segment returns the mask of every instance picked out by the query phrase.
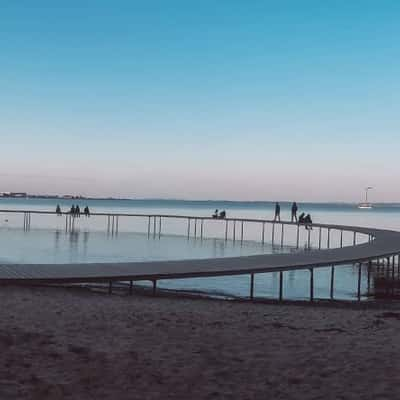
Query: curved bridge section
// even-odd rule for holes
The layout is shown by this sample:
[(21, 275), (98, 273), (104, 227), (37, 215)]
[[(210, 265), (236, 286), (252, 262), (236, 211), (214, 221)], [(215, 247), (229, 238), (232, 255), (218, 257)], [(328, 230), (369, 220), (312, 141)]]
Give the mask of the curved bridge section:
[[(331, 249), (312, 250), (285, 254), (270, 254), (239, 257), (187, 260), (138, 262), (126, 263), (98, 263), (60, 264), (56, 266), (47, 264), (6, 264), (0, 265), (0, 284), (23, 284), (46, 283), (46, 284), (108, 282), (111, 291), (112, 282), (119, 281), (131, 281), (140, 281), (147, 280), (153, 282), (153, 288), (155, 292), (157, 281), (161, 279), (173, 279), (238, 275), (250, 274), (250, 299), (254, 294), (254, 274), (280, 271), (280, 289), (279, 298), (282, 299), (282, 278), (285, 271), (305, 269), (310, 271), (310, 299), (313, 300), (313, 272), (315, 268), (353, 264), (359, 264), (359, 271), (358, 298), (360, 297), (360, 284), (361, 266), (366, 263), (369, 269), (373, 263), (382, 264), (393, 268), (396, 263), (400, 269), (400, 232), (395, 231), (361, 227), (323, 224), (313, 224), (313, 228), (354, 232), (354, 243), (356, 234), (366, 235), (368, 242), (361, 244)], [(235, 219), (230, 221), (240, 221), (275, 224), (275, 221)], [(204, 220), (210, 218), (198, 217), (176, 216), (179, 218), (188, 218), (194, 220)], [(174, 216), (153, 216), (144, 216), (149, 218), (165, 218)], [(290, 222), (278, 222), (282, 225), (298, 225)], [(30, 222), (30, 216), (25, 218)], [(108, 215), (106, 214), (92, 214), (96, 215)]]

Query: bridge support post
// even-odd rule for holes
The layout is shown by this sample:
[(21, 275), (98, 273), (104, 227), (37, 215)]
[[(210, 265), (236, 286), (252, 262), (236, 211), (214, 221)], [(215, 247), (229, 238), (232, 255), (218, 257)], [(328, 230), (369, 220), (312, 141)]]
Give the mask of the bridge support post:
[(327, 233), (327, 247), (329, 250), (330, 246), (330, 228), (328, 228)]
[[(389, 281), (390, 273), (390, 259), (388, 256), (386, 259), (386, 267), (385, 276), (388, 284)], [(390, 292), (390, 288), (391, 289), (387, 283), (386, 287), (386, 291), (385, 289), (387, 296)]]
[(190, 218), (188, 218), (187, 233), (187, 239), (191, 238), (190, 237)]
[(395, 276), (395, 256), (392, 256), (392, 280), (394, 280)]
[(283, 247), (284, 241), (284, 225), (282, 222), (281, 227), (281, 248)]
[(398, 269), (397, 267), (398, 280), (400, 277), (400, 253), (398, 256), (397, 263), (397, 264)]
[(371, 259), (368, 263), (367, 276), (367, 293), (369, 296), (370, 290), (370, 280), (371, 270), (372, 262)]
[(26, 212), (25, 215), (24, 228), (26, 231), (30, 230), (30, 226), (31, 214), (30, 212)]
[(202, 233), (200, 233), (201, 237), (201, 241), (203, 238), (203, 227), (204, 221), (205, 220), (201, 219), (201, 228), (200, 232)]
[(156, 294), (157, 284), (157, 280), (153, 280), (152, 282), (153, 286), (152, 291), (152, 295), (155, 296)]
[(311, 302), (314, 301), (314, 269), (312, 268), (310, 268), (310, 300)]
[(158, 237), (160, 240), (161, 236), (162, 220), (162, 219), (161, 215), (159, 218), (159, 228)]
[(357, 245), (356, 244), (356, 232), (354, 232), (353, 235), (353, 246)]
[(148, 230), (147, 234), (148, 238), (150, 238), (151, 228), (151, 218), (152, 217), (148, 216)]
[(311, 243), (310, 238), (311, 233), (310, 229), (308, 229), (308, 233), (307, 244), (308, 249), (312, 248), (311, 247)]
[(378, 275), (380, 271), (379, 266), (380, 268), (380, 260), (378, 257), (376, 260), (376, 272)]
[(264, 246), (265, 240), (265, 222), (263, 222), (262, 225), (262, 243)]
[(340, 241), (340, 246), (342, 249), (343, 245), (343, 230), (341, 230)]
[(24, 212), (24, 231), (26, 231), (30, 230), (31, 213), (29, 212)]
[(283, 299), (283, 271), (280, 271), (279, 274), (279, 301), (282, 301)]
[(227, 241), (228, 237), (228, 222), (230, 221), (226, 220), (225, 223), (225, 241)]
[(275, 234), (275, 221), (272, 225), (272, 246), (274, 246)]
[(360, 262), (358, 266), (358, 275), (357, 292), (357, 300), (360, 301), (361, 299), (361, 277), (362, 267), (362, 263)]
[(319, 227), (319, 240), (318, 240), (319, 242), (318, 247), (320, 251), (321, 248), (321, 242), (322, 234), (321, 230), (322, 231), (321, 227)]
[(335, 267), (333, 264), (331, 267), (331, 272), (330, 289), (330, 299), (333, 300), (334, 296), (334, 281), (335, 271)]
[(250, 274), (250, 300), (254, 300), (254, 274), (252, 274), (254, 273)]
[(299, 246), (299, 241), (300, 227), (298, 222), (297, 226), (296, 241), (296, 247), (298, 250)]
[(243, 243), (244, 233), (244, 221), (241, 221), (241, 244)]

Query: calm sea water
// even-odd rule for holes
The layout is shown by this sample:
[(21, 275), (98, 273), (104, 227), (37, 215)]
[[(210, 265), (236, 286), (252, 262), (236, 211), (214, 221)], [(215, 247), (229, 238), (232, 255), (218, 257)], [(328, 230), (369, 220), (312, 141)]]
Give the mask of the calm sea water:
[[(32, 263), (41, 262), (54, 264), (68, 262), (127, 261), (221, 257), (292, 251), (295, 243), (295, 228), (285, 228), (285, 247), (272, 246), (272, 233), (270, 225), (265, 228), (265, 245), (261, 245), (261, 224), (245, 224), (244, 229), (244, 243), (232, 241), (234, 228), (238, 239), (240, 226), (228, 225), (228, 242), (224, 241), (225, 221), (207, 221), (203, 228), (208, 240), (187, 239), (187, 220), (162, 220), (162, 238), (147, 238), (148, 218), (119, 218), (119, 235), (107, 235), (107, 217), (78, 218), (74, 233), (65, 233), (65, 217), (32, 215), (31, 231), (23, 232), (23, 215), (0, 213), (0, 262), (19, 262)], [(90, 200), (86, 201), (38, 199), (9, 199), (1, 198), (0, 209), (54, 210), (58, 202), (64, 211), (78, 203), (81, 209), (88, 205), (92, 212), (101, 212), (209, 216), (217, 209), (225, 209), (228, 217), (247, 218), (273, 218), (274, 203), (264, 202), (229, 202), (162, 200)], [(400, 204), (378, 204), (371, 210), (359, 210), (355, 204), (325, 204), (305, 203), (299, 205), (299, 211), (311, 214), (315, 222), (377, 227), (398, 230), (400, 226)], [(196, 290), (231, 296), (247, 296), (249, 289), (249, 276), (189, 279), (159, 282), (161, 287), (176, 289)], [(293, 271), (284, 274), (284, 297), (299, 299), (307, 297), (309, 292), (309, 271)], [(335, 297), (347, 299), (355, 296), (357, 271), (353, 266), (337, 268), (335, 275)], [(256, 296), (275, 297), (278, 291), (278, 274), (256, 274)], [(322, 268), (315, 271), (315, 297), (325, 298), (329, 296), (330, 269)], [(290, 217), (290, 203), (281, 203), (281, 216), (283, 220)], [(306, 246), (306, 231), (301, 231), (300, 247)], [(312, 245), (316, 246), (318, 233), (314, 231), (311, 237)], [(331, 237), (331, 246), (338, 245), (339, 239), (338, 235)], [(349, 233), (344, 239), (346, 244), (351, 244), (353, 236)], [(363, 271), (362, 291), (366, 289), (365, 271)], [(275, 241), (279, 241), (280, 232), (275, 232)], [(192, 221), (191, 234), (195, 230)]]

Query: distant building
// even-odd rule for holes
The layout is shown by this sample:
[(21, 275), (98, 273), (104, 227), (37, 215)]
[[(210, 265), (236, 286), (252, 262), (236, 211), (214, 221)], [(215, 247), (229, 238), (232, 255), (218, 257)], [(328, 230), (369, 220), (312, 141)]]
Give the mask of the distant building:
[(63, 195), (62, 198), (65, 199), (84, 199), (86, 198), (80, 195), (71, 195), (67, 194), (69, 195)]
[(3, 192), (2, 195), (2, 197), (15, 198), (25, 198), (27, 197), (27, 193), (25, 192)]

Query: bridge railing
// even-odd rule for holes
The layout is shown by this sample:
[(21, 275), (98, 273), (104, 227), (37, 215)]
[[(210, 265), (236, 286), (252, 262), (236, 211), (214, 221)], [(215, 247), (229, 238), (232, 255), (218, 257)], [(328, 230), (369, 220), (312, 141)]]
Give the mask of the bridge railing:
[(282, 248), (286, 247), (304, 250), (338, 248), (369, 242), (373, 240), (373, 236), (361, 229), (337, 225), (316, 223), (312, 224), (300, 224), (289, 221), (277, 221), (266, 219), (232, 217), (223, 219), (204, 216), (162, 214), (107, 212), (90, 212), (90, 218), (86, 218), (84, 214), (73, 215), (68, 212), (57, 213), (53, 211), (20, 209), (0, 209), (3, 226), (23, 227), (27, 231), (33, 228), (54, 228), (69, 233), (79, 230), (90, 230), (105, 231), (108, 235), (116, 236), (121, 232), (139, 232), (147, 234), (148, 238), (159, 239), (164, 235), (174, 234), (184, 236), (188, 239), (202, 239), (216, 238), (241, 244), (248, 240), (256, 241), (262, 244), (268, 244), (275, 248)]

